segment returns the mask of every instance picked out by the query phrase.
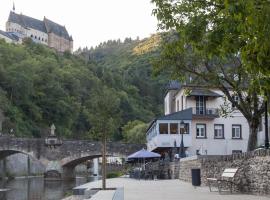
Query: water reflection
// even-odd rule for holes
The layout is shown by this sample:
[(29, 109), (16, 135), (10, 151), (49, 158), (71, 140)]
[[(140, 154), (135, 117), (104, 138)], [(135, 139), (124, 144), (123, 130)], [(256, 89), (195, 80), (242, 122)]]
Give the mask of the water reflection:
[(5, 192), (0, 192), (0, 200), (60, 200), (66, 196), (71, 194), (73, 187), (92, 181), (96, 178), (89, 178), (81, 177), (76, 179), (72, 181), (46, 181), (42, 178), (17, 179), (6, 182), (5, 183), (1, 182), (0, 188), (8, 188), (12, 190)]

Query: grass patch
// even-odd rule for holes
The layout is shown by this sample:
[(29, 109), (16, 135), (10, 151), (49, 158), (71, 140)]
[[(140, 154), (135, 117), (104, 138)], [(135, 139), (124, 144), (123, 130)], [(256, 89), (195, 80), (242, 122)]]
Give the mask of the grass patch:
[(124, 174), (121, 172), (111, 172), (107, 173), (106, 179), (107, 178), (116, 178), (121, 176)]

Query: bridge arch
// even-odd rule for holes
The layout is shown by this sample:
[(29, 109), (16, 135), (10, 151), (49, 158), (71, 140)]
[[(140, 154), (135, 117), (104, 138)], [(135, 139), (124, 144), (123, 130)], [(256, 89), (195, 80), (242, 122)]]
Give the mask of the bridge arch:
[[(87, 160), (91, 160), (95, 158), (102, 157), (102, 156), (101, 152), (86, 152), (84, 153), (78, 154), (66, 157), (61, 160), (61, 163), (62, 167), (75, 167), (80, 164), (87, 161)], [(122, 154), (116, 153), (109, 153), (105, 156), (110, 157), (110, 156), (115, 157), (119, 157), (123, 158), (127, 156)]]
[(0, 149), (0, 159), (3, 159), (11, 155), (15, 155), (14, 154), (20, 153), (31, 156), (31, 157), (35, 157), (33, 156), (33, 152), (28, 152), (23, 150), (11, 149)]
[[(101, 157), (102, 146), (101, 142), (84, 140), (63, 140), (62, 145), (56, 146), (46, 145), (44, 138), (34, 139), (36, 138), (25, 138), (5, 137), (1, 136), (0, 139), (0, 159), (8, 156), (13, 154), (20, 153), (31, 156), (31, 157), (40, 161), (45, 168), (45, 172), (52, 172), (48, 174), (54, 174), (56, 171), (62, 174), (69, 173), (75, 168), (75, 166), (86, 161), (94, 158)], [(143, 148), (146, 145), (136, 144), (131, 144), (116, 142), (107, 142), (107, 156), (118, 156), (123, 158), (130, 154)]]

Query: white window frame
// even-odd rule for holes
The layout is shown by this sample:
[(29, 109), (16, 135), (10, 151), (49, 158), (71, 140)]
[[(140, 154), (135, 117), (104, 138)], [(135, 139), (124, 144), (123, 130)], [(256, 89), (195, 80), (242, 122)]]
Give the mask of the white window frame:
[[(242, 137), (242, 126), (239, 124), (233, 124), (232, 127), (232, 139), (241, 139)], [(236, 130), (238, 130), (237, 132), (237, 136), (236, 134)]]
[(224, 124), (214, 124), (214, 138), (217, 139), (224, 139)]
[[(206, 124), (196, 124), (196, 138), (206, 138)], [(198, 133), (198, 128), (199, 130), (199, 136)], [(202, 134), (202, 130), (204, 130), (203, 132)]]

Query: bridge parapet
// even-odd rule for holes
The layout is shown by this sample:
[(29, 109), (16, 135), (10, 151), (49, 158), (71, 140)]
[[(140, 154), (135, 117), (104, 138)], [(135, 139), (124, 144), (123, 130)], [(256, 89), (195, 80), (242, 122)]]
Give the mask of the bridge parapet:
[[(61, 160), (67, 157), (75, 157), (79, 158), (80, 156), (87, 155), (101, 155), (102, 146), (101, 142), (85, 140), (63, 140), (63, 145), (56, 147), (50, 147), (45, 145), (45, 139), (25, 138), (19, 138), (2, 136), (0, 139), (0, 158), (1, 156), (1, 151), (5, 151), (12, 150), (12, 155), (16, 151), (15, 153), (20, 152), (30, 154), (38, 159), (42, 158), (50, 160)], [(113, 156), (118, 156), (125, 157), (130, 154), (141, 149), (146, 145), (136, 144), (131, 144), (116, 142), (107, 142), (107, 154)]]
[[(30, 155), (35, 158), (39, 160), (45, 166), (46, 170), (51, 171), (58, 171), (59, 173), (63, 173), (63, 176), (72, 175), (72, 172), (75, 166), (88, 160), (101, 156), (102, 145), (101, 142), (85, 140), (61, 140), (64, 142), (59, 146), (49, 146), (45, 144), (45, 139), (25, 138), (20, 138), (1, 136), (0, 139), (0, 159), (13, 154), (18, 153), (22, 153)], [(116, 142), (107, 142), (107, 156), (114, 156), (125, 157), (130, 154), (143, 148), (146, 145), (136, 144), (131, 144)]]

